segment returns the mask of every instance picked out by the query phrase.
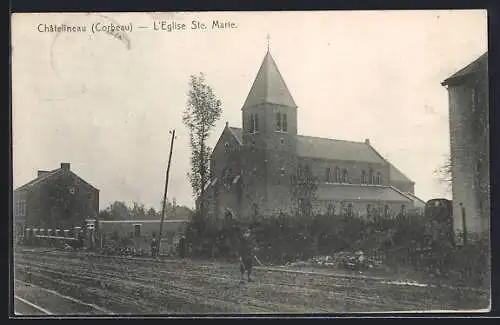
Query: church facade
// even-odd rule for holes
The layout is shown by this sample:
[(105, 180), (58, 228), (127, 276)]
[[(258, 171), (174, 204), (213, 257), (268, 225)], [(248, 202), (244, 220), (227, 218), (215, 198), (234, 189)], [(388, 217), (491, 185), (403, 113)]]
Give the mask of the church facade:
[(377, 152), (370, 144), (369, 140), (357, 142), (298, 135), (297, 106), (290, 93), (269, 50), (265, 56), (242, 109), (242, 128), (232, 127), (227, 123), (210, 157), (210, 181), (205, 184), (203, 197), (208, 214), (213, 218), (221, 220), (230, 211), (233, 218), (244, 220), (266, 217), (280, 214), (295, 215), (299, 204), (295, 195), (293, 178), (304, 170), (308, 170), (316, 180), (317, 184), (312, 205), (312, 212), (333, 214), (346, 213), (355, 216), (369, 218), (377, 213), (390, 217), (400, 213), (404, 214), (411, 209), (422, 208), (425, 203), (414, 195), (414, 182), (407, 177)]

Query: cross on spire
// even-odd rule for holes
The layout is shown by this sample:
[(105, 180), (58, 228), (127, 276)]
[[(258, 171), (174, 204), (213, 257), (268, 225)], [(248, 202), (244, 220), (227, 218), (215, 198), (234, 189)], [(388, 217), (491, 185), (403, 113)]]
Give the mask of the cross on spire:
[(271, 39), (269, 32), (267, 35), (267, 50), (269, 53), (270, 45), (270, 37)]

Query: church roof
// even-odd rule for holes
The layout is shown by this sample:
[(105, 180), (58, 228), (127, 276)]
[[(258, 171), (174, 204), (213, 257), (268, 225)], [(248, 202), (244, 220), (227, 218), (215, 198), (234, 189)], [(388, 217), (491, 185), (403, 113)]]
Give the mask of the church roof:
[(368, 144), (364, 142), (358, 142), (325, 138), (307, 136), (299, 135), (297, 138), (297, 154), (301, 157), (308, 157), (349, 161), (359, 161), (385, 164), (385, 160)]
[(390, 162), (389, 164), (390, 168), (389, 166), (390, 180), (393, 181), (406, 181), (411, 182), (411, 180), (393, 165)]
[[(386, 164), (386, 162), (370, 145), (364, 142), (358, 142), (325, 138), (297, 135), (297, 153), (299, 157), (310, 157), (336, 160), (369, 162)], [(242, 129), (240, 128), (230, 127), (231, 131), (237, 138), (240, 143), (242, 143)]]
[(479, 73), (483, 73), (487, 72), (488, 66), (488, 52), (486, 52), (471, 63), (443, 81), (442, 84), (444, 86), (453, 84), (459, 82), (465, 78), (472, 75)]
[(389, 186), (379, 185), (355, 184), (334, 184), (320, 183), (316, 193), (318, 200), (329, 200), (333, 197), (339, 200), (354, 201), (378, 201), (401, 202), (411, 202), (412, 198), (404, 194), (393, 187)]
[(269, 51), (268, 51), (265, 56), (253, 84), (247, 97), (243, 107), (249, 107), (265, 103), (281, 105), (291, 107), (297, 107), (276, 64)]

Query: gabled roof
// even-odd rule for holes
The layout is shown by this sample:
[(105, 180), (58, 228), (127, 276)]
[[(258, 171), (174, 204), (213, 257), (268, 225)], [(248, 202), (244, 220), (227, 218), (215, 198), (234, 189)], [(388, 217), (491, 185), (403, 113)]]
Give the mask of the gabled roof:
[[(15, 191), (19, 191), (26, 190), (43, 183), (52, 178), (63, 173), (65, 170), (61, 168), (59, 168), (46, 173), (42, 175), (23, 185), (14, 190)], [(66, 171), (72, 174), (71, 175), (76, 178), (81, 182), (97, 190), (99, 190), (70, 170)]]
[(291, 107), (297, 107), (275, 62), (270, 53), (271, 52), (267, 52), (244, 104), (243, 107), (249, 107), (265, 103), (281, 105)]
[(394, 188), (389, 186), (360, 184), (331, 184), (323, 183), (319, 185), (316, 193), (318, 200), (330, 200), (334, 198), (338, 200), (355, 201), (378, 201), (401, 202), (411, 202), (412, 199), (398, 191)]
[(488, 51), (468, 65), (446, 79), (442, 83), (443, 86), (449, 85), (460, 81), (469, 76), (479, 73), (483, 73), (487, 72), (488, 68)]
[(410, 179), (394, 166), (393, 164), (389, 163), (389, 179), (392, 181), (399, 181), (412, 182)]
[(25, 190), (41, 183), (47, 180), (60, 173), (63, 169), (59, 168), (46, 173), (45, 173), (39, 177), (38, 177), (27, 183), (14, 190), (16, 191)]
[(232, 133), (236, 138), (239, 143), (241, 144), (243, 140), (242, 130), (241, 128), (229, 127), (229, 128)]
[(385, 164), (385, 160), (381, 157), (372, 149), (370, 145), (364, 142), (358, 142), (325, 138), (298, 135), (297, 140), (297, 153), (299, 157), (308, 157), (340, 160), (349, 161), (360, 161)]
[[(299, 157), (307, 157), (352, 161), (360, 161), (378, 163), (385, 163), (385, 160), (379, 156), (377, 152), (372, 149), (370, 145), (363, 142), (358, 142), (325, 138), (297, 135), (297, 153)], [(230, 127), (231, 131), (237, 138), (240, 143), (242, 143), (242, 129), (240, 128)]]

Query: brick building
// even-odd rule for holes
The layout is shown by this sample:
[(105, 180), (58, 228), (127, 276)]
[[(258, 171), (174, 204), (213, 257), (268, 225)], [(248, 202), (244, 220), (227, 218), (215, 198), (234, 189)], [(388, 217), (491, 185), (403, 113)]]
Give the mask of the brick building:
[(454, 227), (457, 231), (463, 231), (464, 228), (461, 204), (465, 208), (466, 226), (469, 231), (479, 233), (490, 230), (490, 194), (489, 189), (490, 185), (489, 168), (489, 106), (488, 83), (488, 54), (487, 52), (474, 61), (445, 80), (442, 84), (447, 88), (449, 96), (449, 110), (452, 187)]
[(27, 227), (32, 227), (46, 229), (72, 229), (76, 226), (83, 226), (86, 219), (97, 219), (99, 210), (99, 190), (94, 187), (70, 170), (70, 163), (61, 163), (60, 168), (50, 171), (38, 171), (37, 178), (14, 190), (14, 219), (17, 235)]
[(205, 186), (205, 196), (210, 216), (221, 219), (227, 210), (231, 211), (236, 218), (245, 219), (274, 215), (281, 212), (293, 214), (299, 202), (294, 198), (292, 180), (298, 171), (309, 170), (320, 181), (312, 207), (315, 212), (324, 213), (350, 212), (354, 215), (371, 217), (376, 210), (389, 217), (416, 207), (422, 208), (425, 203), (414, 195), (414, 183), (400, 171), (377, 152), (368, 140), (357, 142), (298, 135), (297, 124), (297, 107), (282, 77), (274, 60), (268, 50), (242, 108), (242, 128), (231, 127), (227, 123), (211, 155), (210, 162), (211, 179)]

